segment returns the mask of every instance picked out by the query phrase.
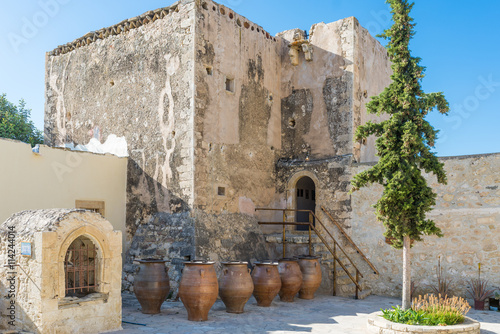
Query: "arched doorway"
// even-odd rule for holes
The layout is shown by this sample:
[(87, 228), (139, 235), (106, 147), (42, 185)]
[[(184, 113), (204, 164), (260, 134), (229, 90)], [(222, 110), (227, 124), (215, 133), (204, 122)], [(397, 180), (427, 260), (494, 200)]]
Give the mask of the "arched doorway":
[[(315, 213), (316, 202), (316, 193), (315, 184), (313, 180), (308, 176), (304, 176), (297, 181), (296, 186), (296, 210), (310, 210)], [(309, 222), (309, 212), (296, 212), (296, 222)], [(308, 226), (302, 225), (297, 225), (297, 230), (302, 230), (300, 231), (308, 230)], [(313, 225), (314, 223), (314, 216), (313, 218)]]

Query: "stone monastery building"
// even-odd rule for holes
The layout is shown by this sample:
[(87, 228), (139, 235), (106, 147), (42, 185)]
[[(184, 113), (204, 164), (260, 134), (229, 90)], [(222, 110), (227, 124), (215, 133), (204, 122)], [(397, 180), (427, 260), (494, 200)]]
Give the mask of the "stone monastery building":
[[(124, 21), (112, 27), (93, 32), (46, 54), (45, 142), (53, 147), (69, 143), (84, 144), (93, 138), (103, 141), (111, 135), (125, 137), (129, 155), (127, 171), (123, 288), (131, 288), (136, 266), (133, 259), (152, 257), (170, 259), (172, 286), (179, 282), (181, 264), (185, 259), (235, 260), (254, 261), (282, 257), (282, 225), (259, 225), (257, 222), (308, 221), (309, 215), (331, 249), (335, 246), (328, 233), (337, 239), (336, 254), (354, 278), (358, 267), (360, 298), (368, 294), (399, 295), (401, 290), (401, 252), (390, 247), (385, 241), (381, 224), (376, 222), (372, 206), (378, 198), (381, 188), (374, 186), (349, 195), (350, 178), (376, 160), (373, 138), (365, 142), (353, 141), (355, 128), (372, 118), (366, 114), (365, 103), (390, 83), (391, 68), (385, 48), (352, 17), (328, 24), (319, 23), (312, 26), (307, 38), (302, 30), (294, 29), (272, 36), (261, 27), (223, 6), (209, 0), (181, 0), (170, 7), (158, 9)], [(429, 237), (414, 247), (414, 278), (426, 284), (434, 283), (435, 268), (440, 256), (448, 273), (456, 273), (458, 284), (473, 276), (480, 261), (483, 265), (485, 277), (499, 286), (500, 252), (498, 241), (500, 222), (500, 154), (444, 158), (449, 179), (449, 186), (440, 186), (431, 175), (428, 180), (438, 194), (438, 205), (430, 215), (444, 231), (445, 238)], [(333, 259), (327, 247), (313, 232), (311, 251), (323, 259), (323, 292), (354, 296), (355, 284)], [(286, 229), (286, 256), (308, 253), (309, 232), (300, 226), (288, 225)], [(346, 234), (359, 249), (349, 243)], [(344, 249), (353, 264), (340, 250)], [(257, 210), (263, 208), (291, 210)], [(311, 210), (297, 213), (294, 209)]]

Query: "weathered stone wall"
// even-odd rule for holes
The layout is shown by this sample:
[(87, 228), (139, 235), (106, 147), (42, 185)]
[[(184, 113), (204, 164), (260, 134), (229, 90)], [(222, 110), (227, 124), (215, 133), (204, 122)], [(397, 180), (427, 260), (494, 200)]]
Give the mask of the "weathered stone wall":
[[(390, 75), (392, 74), (391, 63), (388, 58), (387, 51), (365, 28), (361, 27), (358, 21), (354, 18), (349, 18), (353, 33), (349, 43), (353, 43), (354, 55), (354, 60), (352, 69), (354, 74), (354, 81), (352, 98), (353, 100), (353, 127), (354, 131), (360, 125), (364, 124), (370, 120), (376, 122), (385, 119), (389, 119), (387, 115), (378, 116), (373, 114), (367, 114), (366, 109), (366, 104), (370, 101), (372, 96), (375, 96), (381, 93), (385, 87), (391, 83)], [(376, 161), (375, 136), (371, 136), (364, 142), (353, 142), (353, 152), (355, 161), (362, 162), (369, 162)]]
[[(311, 158), (322, 158), (353, 153), (357, 161), (375, 161), (374, 137), (369, 138), (365, 143), (353, 143), (353, 136), (356, 128), (368, 120), (377, 120), (382, 118), (372, 115), (367, 115), (365, 105), (371, 97), (380, 93), (390, 82), (390, 63), (385, 48), (362, 27), (354, 16), (328, 24), (320, 23), (313, 25), (310, 32), (310, 43), (313, 49), (313, 61), (306, 61), (301, 52), (299, 66), (293, 66), (288, 58), (288, 43), (283, 43), (282, 58), (282, 103), (283, 157), (304, 159), (307, 155)], [(298, 29), (296, 29), (277, 34), (290, 43)]]
[[(465, 296), (467, 280), (478, 277), (478, 263), (481, 263), (481, 277), (490, 281), (489, 288), (500, 288), (500, 250), (498, 242), (500, 234), (500, 154), (442, 158), (448, 177), (448, 185), (439, 185), (433, 175), (427, 177), (429, 183), (437, 194), (437, 204), (434, 210), (428, 215), (442, 230), (444, 237), (426, 236), (423, 242), (416, 243), (412, 249), (412, 270), (413, 280), (421, 286), (416, 293), (430, 292), (428, 285), (436, 285), (436, 270), (439, 257), (446, 277), (453, 280), (452, 291), (458, 295)], [(375, 186), (364, 188), (352, 195), (352, 216), (350, 234), (379, 270), (380, 275), (367, 283), (376, 294), (396, 296), (401, 295), (402, 271), (402, 251), (393, 249), (385, 242), (383, 225), (375, 220), (373, 205), (381, 195), (382, 187)], [(361, 164), (352, 168), (353, 175), (370, 166)]]
[[(12, 267), (2, 266), (0, 272), (0, 294), (5, 297), (0, 299), (1, 316), (0, 329), (11, 331), (25, 331), (37, 333), (96, 333), (121, 329), (121, 231), (113, 231), (113, 226), (99, 214), (87, 211), (74, 209), (52, 209), (48, 210), (30, 210), (14, 214), (0, 226), (0, 263), (12, 265)], [(90, 238), (97, 248), (97, 255), (93, 260), (95, 264), (97, 285), (96, 292), (81, 298), (66, 297), (66, 283), (64, 259), (70, 244), (81, 235)], [(31, 242), (31, 256), (21, 256), (21, 242)], [(7, 308), (14, 304), (14, 312)]]
[(225, 260), (263, 259), (267, 257), (262, 236), (258, 237), (259, 231), (253, 208), (274, 206), (278, 200), (276, 195), (274, 165), (281, 146), (280, 129), (280, 76), (281, 64), (279, 54), (281, 47), (280, 40), (271, 36), (258, 26), (228, 8), (210, 1), (202, 1), (197, 11), (195, 80), (196, 86), (196, 107), (194, 127), (195, 139), (195, 208), (197, 257)]
[[(63, 54), (46, 55), (46, 109), (45, 130), (47, 144), (57, 146), (68, 142), (87, 143), (92, 137), (103, 141), (111, 134), (126, 137), (129, 155), (127, 191), (127, 240), (131, 243), (136, 231), (141, 225), (149, 222), (158, 213), (180, 213), (189, 211), (194, 200), (193, 179), (194, 49), (195, 0), (182, 0), (171, 7), (166, 16), (117, 35), (112, 35)], [(186, 239), (179, 240), (191, 245), (194, 239), (186, 234)], [(136, 257), (142, 257), (142, 252), (136, 252)]]
[(170, 280), (170, 286), (174, 296), (177, 294), (179, 282), (182, 274), (183, 262), (193, 259), (195, 253), (194, 234), (195, 236), (194, 221), (189, 212), (181, 213), (159, 213), (154, 215), (147, 223), (140, 225), (132, 239), (130, 250), (127, 254), (126, 263), (124, 266), (123, 283), (123, 288), (127, 290), (133, 291), (133, 285), (135, 276), (139, 269), (139, 265), (133, 262), (134, 259), (147, 258), (159, 258), (168, 260), (167, 266), (169, 269), (168, 273)]
[(282, 107), (283, 157), (303, 160), (308, 156), (313, 159), (330, 157), (338, 155), (348, 154), (352, 152), (352, 101), (353, 73), (349, 65), (353, 62), (349, 58), (352, 53), (352, 45), (344, 44), (345, 34), (349, 34), (349, 20), (342, 20), (328, 24), (321, 23), (314, 25), (311, 29), (309, 41), (313, 49), (313, 61), (306, 61), (304, 54), (299, 52), (299, 65), (293, 66), (289, 56), (289, 46), (298, 30), (296, 29), (277, 34), (286, 41), (282, 45), (281, 55), (282, 61)]
[[(332, 221), (320, 208), (324, 207), (339, 224), (347, 231), (351, 230), (352, 202), (348, 192), (350, 181), (350, 171), (352, 162), (361, 159), (374, 160), (374, 144), (372, 140), (363, 145), (353, 142), (354, 131), (361, 120), (376, 119), (376, 117), (365, 117), (366, 110), (363, 105), (369, 100), (369, 96), (379, 94), (389, 82), (390, 70), (390, 63), (383, 47), (361, 27), (356, 19), (352, 17), (328, 24), (320, 23), (313, 26), (310, 33), (310, 42), (313, 48), (313, 61), (306, 61), (301, 52), (299, 66), (293, 66), (288, 58), (287, 44), (282, 46), (282, 123), (283, 142), (282, 158), (277, 165), (278, 193), (286, 199), (286, 209), (296, 209), (296, 183), (303, 175), (312, 178), (316, 186), (316, 207), (315, 214), (325, 227), (340, 243), (356, 265), (367, 278), (372, 271), (352, 247), (347, 244)], [(314, 239), (313, 252), (322, 257), (323, 281), (321, 289), (324, 293), (332, 293), (333, 263), (331, 255), (318, 239)], [(291, 255), (307, 251), (307, 232), (300, 232), (291, 227), (288, 229)], [(338, 284), (348, 286), (345, 291), (338, 290), (337, 293), (344, 295), (354, 294), (350, 279), (345, 279)], [(278, 35), (290, 42), (296, 30), (290, 30)], [(281, 245), (271, 245), (273, 257), (282, 253)], [(286, 216), (289, 221), (295, 221), (295, 214), (290, 213)], [(343, 263), (347, 264), (348, 260), (339, 253)], [(324, 233), (329, 243), (333, 248), (332, 240)], [(350, 274), (355, 275), (351, 265)], [(267, 237), (268, 241), (280, 239), (275, 239)], [(343, 271), (336, 274), (343, 276)]]
[[(322, 213), (321, 206), (325, 207), (339, 223), (348, 229), (350, 221), (351, 209), (350, 197), (345, 195), (349, 185), (348, 177), (351, 160), (351, 156), (338, 156), (330, 159), (312, 160), (305, 162), (280, 161), (277, 166), (278, 174), (278, 191), (286, 196), (286, 207), (292, 209), (296, 208), (296, 183), (302, 177), (309, 177), (314, 181), (316, 189), (316, 207), (315, 214), (320, 221), (316, 221), (316, 228), (325, 236), (328, 243), (333, 247), (333, 241), (326, 235), (322, 225), (339, 240), (332, 222)], [(323, 277), (320, 293), (332, 293), (332, 273), (333, 263), (331, 255), (318, 238), (314, 236), (312, 253), (321, 257)], [(297, 231), (294, 226), (287, 226), (288, 237), (286, 249), (287, 257), (299, 255), (308, 253), (308, 231)], [(266, 238), (272, 242), (279, 241), (271, 245), (272, 253), (275, 258), (282, 256), (281, 235), (278, 239)], [(294, 212), (287, 212), (287, 221), (296, 221)]]

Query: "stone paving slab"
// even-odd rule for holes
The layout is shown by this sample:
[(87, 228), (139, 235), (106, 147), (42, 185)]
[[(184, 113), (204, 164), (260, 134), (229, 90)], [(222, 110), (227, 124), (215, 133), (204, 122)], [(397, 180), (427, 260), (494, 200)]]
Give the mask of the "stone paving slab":
[[(146, 333), (153, 334), (176, 333), (271, 333), (275, 334), (284, 333), (324, 333), (347, 334), (367, 334), (367, 320), (370, 313), (399, 304), (401, 300), (387, 297), (370, 296), (363, 300), (356, 300), (347, 298), (328, 296), (318, 296), (313, 300), (296, 299), (294, 303), (285, 303), (276, 298), (271, 307), (267, 308), (257, 306), (253, 297), (247, 302), (244, 314), (234, 314), (226, 313), (224, 304), (219, 299), (209, 312), (209, 320), (205, 322), (192, 322), (187, 320), (187, 312), (180, 301), (176, 302), (165, 302), (162, 307), (161, 315), (145, 315), (140, 312), (140, 306), (133, 294), (123, 294), (123, 321), (144, 324), (145, 326), (122, 323), (123, 330), (111, 333), (124, 334)], [(481, 322), (481, 334), (500, 334), (500, 312), (470, 310), (468, 316)]]

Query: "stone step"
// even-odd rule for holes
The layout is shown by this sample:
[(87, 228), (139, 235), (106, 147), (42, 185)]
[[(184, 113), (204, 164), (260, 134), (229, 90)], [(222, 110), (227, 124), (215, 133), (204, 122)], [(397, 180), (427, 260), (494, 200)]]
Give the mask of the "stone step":
[[(355, 296), (355, 284), (351, 282), (350, 284), (337, 284), (336, 291), (336, 295), (338, 296), (347, 297), (351, 298)], [(363, 299), (367, 297), (367, 296), (371, 294), (371, 290), (369, 288), (365, 287), (363, 283), (361, 282), (359, 283), (362, 289), (361, 291), (358, 291), (358, 299)]]
[(372, 293), (371, 289), (367, 288), (365, 289), (361, 290), (363, 291), (358, 292), (358, 299), (364, 299), (370, 295), (372, 294)]

